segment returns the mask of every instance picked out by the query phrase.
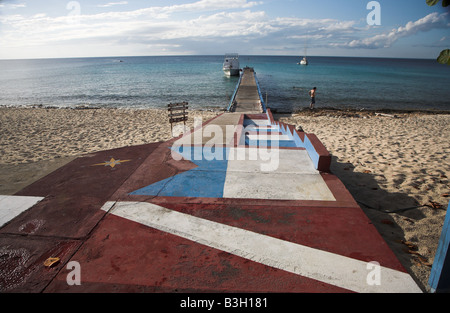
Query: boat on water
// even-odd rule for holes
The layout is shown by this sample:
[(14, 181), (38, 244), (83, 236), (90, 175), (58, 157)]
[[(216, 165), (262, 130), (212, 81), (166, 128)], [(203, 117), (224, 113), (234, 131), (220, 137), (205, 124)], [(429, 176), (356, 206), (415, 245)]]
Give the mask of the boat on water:
[(239, 55), (236, 53), (226, 53), (223, 65), (223, 69), (224, 73), (228, 76), (239, 76), (240, 72), (240, 70)]
[(299, 62), (296, 64), (301, 65), (308, 65), (308, 61), (306, 57), (307, 53), (307, 44), (305, 44), (304, 51), (304, 55), (303, 59)]
[(299, 62), (296, 64), (303, 65), (308, 65), (308, 61), (307, 61), (306, 57), (302, 57), (304, 58)]

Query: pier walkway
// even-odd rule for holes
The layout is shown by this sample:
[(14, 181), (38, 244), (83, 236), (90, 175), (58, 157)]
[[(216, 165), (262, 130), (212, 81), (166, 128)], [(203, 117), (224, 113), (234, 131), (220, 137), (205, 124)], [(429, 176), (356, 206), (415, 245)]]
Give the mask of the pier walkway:
[[(236, 100), (238, 110), (250, 110), (246, 113), (230, 112), (221, 114), (185, 135), (168, 141), (92, 153), (78, 158), (12, 196), (0, 196), (0, 227), (0, 292), (247, 292), (254, 293), (417, 292), (422, 292), (340, 180), (330, 172), (331, 156), (315, 135), (297, 131), (294, 126), (276, 121), (270, 111), (255, 99), (255, 83), (245, 70)], [(50, 258), (58, 258), (55, 264), (47, 267), (44, 262)]]
[(245, 67), (239, 81), (235, 95), (231, 101), (231, 103), (229, 111), (237, 112), (256, 113), (261, 113), (266, 111), (265, 106), (261, 96), (258, 82), (253, 68)]

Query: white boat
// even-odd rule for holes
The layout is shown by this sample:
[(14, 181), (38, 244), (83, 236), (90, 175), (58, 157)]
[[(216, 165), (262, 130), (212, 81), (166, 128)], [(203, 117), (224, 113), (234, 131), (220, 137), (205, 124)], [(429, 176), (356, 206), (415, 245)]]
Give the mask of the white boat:
[(298, 64), (301, 65), (308, 65), (308, 62), (305, 56)]
[(223, 65), (223, 69), (224, 73), (228, 76), (239, 76), (240, 72), (240, 70), (239, 57), (237, 53), (229, 53), (225, 55), (225, 59)]
[(303, 65), (308, 65), (308, 61), (306, 57), (307, 53), (307, 44), (305, 44), (304, 51), (304, 55), (303, 59), (299, 62), (296, 64)]

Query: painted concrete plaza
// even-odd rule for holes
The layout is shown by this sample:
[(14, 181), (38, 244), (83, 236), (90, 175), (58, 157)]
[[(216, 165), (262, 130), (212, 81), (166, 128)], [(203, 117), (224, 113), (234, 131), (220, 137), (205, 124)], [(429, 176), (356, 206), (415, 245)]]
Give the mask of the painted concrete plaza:
[[(78, 158), (12, 196), (0, 196), (0, 224), (0, 291), (7, 292), (269, 292), (277, 293), (320, 292), (422, 292), (406, 271), (342, 183), (330, 170), (331, 156), (316, 136), (298, 131), (292, 126), (275, 121), (270, 110), (245, 102), (253, 110), (248, 112), (226, 112), (181, 136), (168, 141), (92, 153)], [(57, 262), (50, 266), (43, 265), (50, 258), (57, 258)], [(79, 264), (78, 272), (74, 273), (69, 264)]]

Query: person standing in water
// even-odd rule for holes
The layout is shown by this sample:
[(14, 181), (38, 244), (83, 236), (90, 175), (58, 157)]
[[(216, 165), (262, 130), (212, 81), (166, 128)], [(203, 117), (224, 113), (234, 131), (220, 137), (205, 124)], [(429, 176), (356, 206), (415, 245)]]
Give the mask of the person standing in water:
[(311, 98), (310, 107), (311, 110), (314, 109), (315, 102), (316, 90), (318, 88), (314, 87), (313, 89), (309, 91), (309, 94)]

